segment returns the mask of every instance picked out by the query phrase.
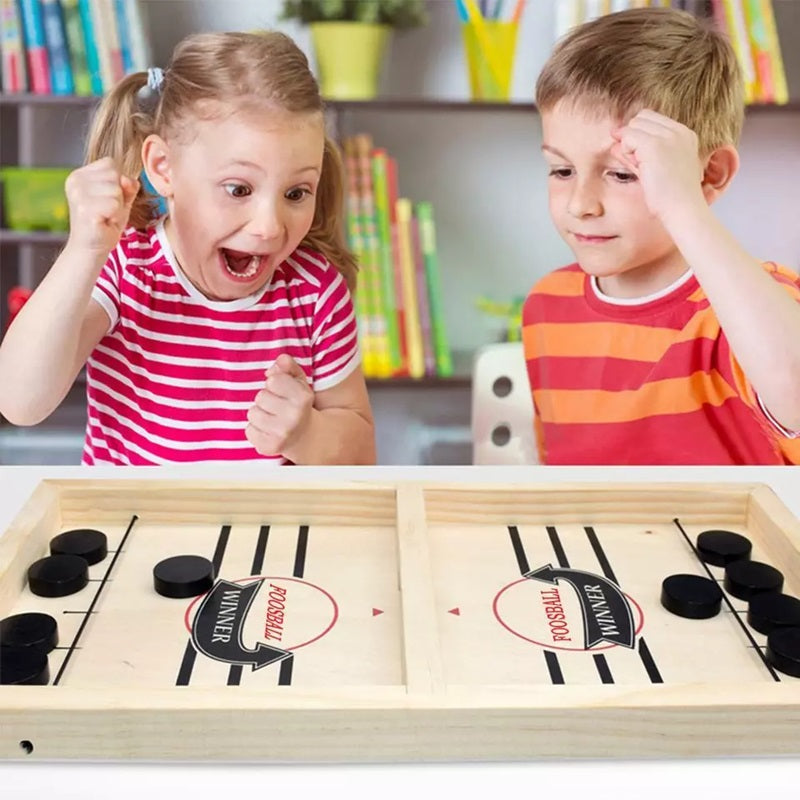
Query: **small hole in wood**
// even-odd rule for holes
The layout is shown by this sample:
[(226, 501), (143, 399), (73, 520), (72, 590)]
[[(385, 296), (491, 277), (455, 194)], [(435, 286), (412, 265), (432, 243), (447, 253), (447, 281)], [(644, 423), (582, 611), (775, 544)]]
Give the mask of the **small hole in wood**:
[(513, 386), (511, 379), (505, 376), (501, 376), (494, 381), (492, 388), (493, 393), (498, 397), (502, 398), (507, 396), (511, 393)]
[(28, 740), (20, 740), (19, 744), (22, 750), (24, 750), (26, 754), (31, 754), (34, 749), (33, 743)]
[(506, 424), (502, 424), (495, 427), (492, 432), (491, 437), (493, 444), (499, 447), (505, 446), (509, 442), (511, 435), (509, 427)]

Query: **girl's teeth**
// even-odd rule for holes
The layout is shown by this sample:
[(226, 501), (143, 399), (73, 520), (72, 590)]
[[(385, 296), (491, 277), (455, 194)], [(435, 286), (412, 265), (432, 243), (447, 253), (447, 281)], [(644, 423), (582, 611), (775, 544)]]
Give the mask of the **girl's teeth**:
[(260, 256), (251, 256), (247, 269), (243, 271), (236, 271), (230, 268), (226, 255), (225, 260), (225, 265), (228, 272), (235, 277), (245, 278), (252, 277), (257, 272), (260, 261)]

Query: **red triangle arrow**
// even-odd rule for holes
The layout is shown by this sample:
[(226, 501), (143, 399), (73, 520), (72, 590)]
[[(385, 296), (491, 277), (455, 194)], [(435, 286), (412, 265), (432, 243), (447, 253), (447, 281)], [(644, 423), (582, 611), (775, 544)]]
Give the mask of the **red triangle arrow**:
[(458, 616), (460, 616), (460, 609), (457, 607), (454, 608), (449, 610), (448, 613)]
[(379, 615), (383, 613), (384, 613), (383, 610), (375, 608), (373, 608), (372, 611), (372, 615), (375, 616)]

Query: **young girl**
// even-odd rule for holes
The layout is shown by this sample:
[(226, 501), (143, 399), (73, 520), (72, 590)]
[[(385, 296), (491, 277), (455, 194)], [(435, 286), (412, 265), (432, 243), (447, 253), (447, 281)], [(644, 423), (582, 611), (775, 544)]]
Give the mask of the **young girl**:
[[(273, 32), (200, 34), (180, 42), (167, 69), (132, 74), (121, 81), (102, 102), (90, 136), (87, 164), (70, 175), (66, 184), (71, 224), (67, 246), (12, 324), (0, 348), (0, 412), (15, 425), (37, 424), (60, 404), (83, 365), (87, 365), (88, 420), (83, 461), (87, 464), (137, 464), (262, 458), (278, 463), (375, 463), (373, 422), (361, 368), (351, 296), (356, 267), (342, 240), (342, 170), (335, 147), (325, 136), (322, 102), (305, 56), (287, 36)], [(136, 180), (142, 169), (169, 209), (165, 217), (156, 220), (155, 201)]]

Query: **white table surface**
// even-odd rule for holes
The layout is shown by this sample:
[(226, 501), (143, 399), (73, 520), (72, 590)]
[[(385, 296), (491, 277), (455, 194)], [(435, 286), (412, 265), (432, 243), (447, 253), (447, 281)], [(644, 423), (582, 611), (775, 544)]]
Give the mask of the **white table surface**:
[[(800, 758), (766, 758), (638, 760), (543, 760), (520, 763), (465, 763), (350, 765), (281, 765), (194, 763), (134, 763), (0, 762), (0, 799), (5, 800), (96, 800), (156, 800), (178, 798), (182, 800), (227, 799), (246, 790), (258, 797), (286, 796), (324, 800), (341, 797), (422, 798), (445, 795), (446, 799), (497, 796), (573, 798), (638, 798), (652, 800), (695, 800), (766, 797), (794, 800), (800, 796)], [(275, 482), (408, 479), (491, 483), (604, 482), (762, 482), (770, 485), (789, 509), (800, 519), (800, 467), (716, 468), (656, 467), (643, 468), (501, 467), (372, 467), (258, 469), (250, 465), (225, 464), (159, 468), (0, 467), (0, 532), (4, 531), (41, 478), (129, 478), (267, 479)]]

